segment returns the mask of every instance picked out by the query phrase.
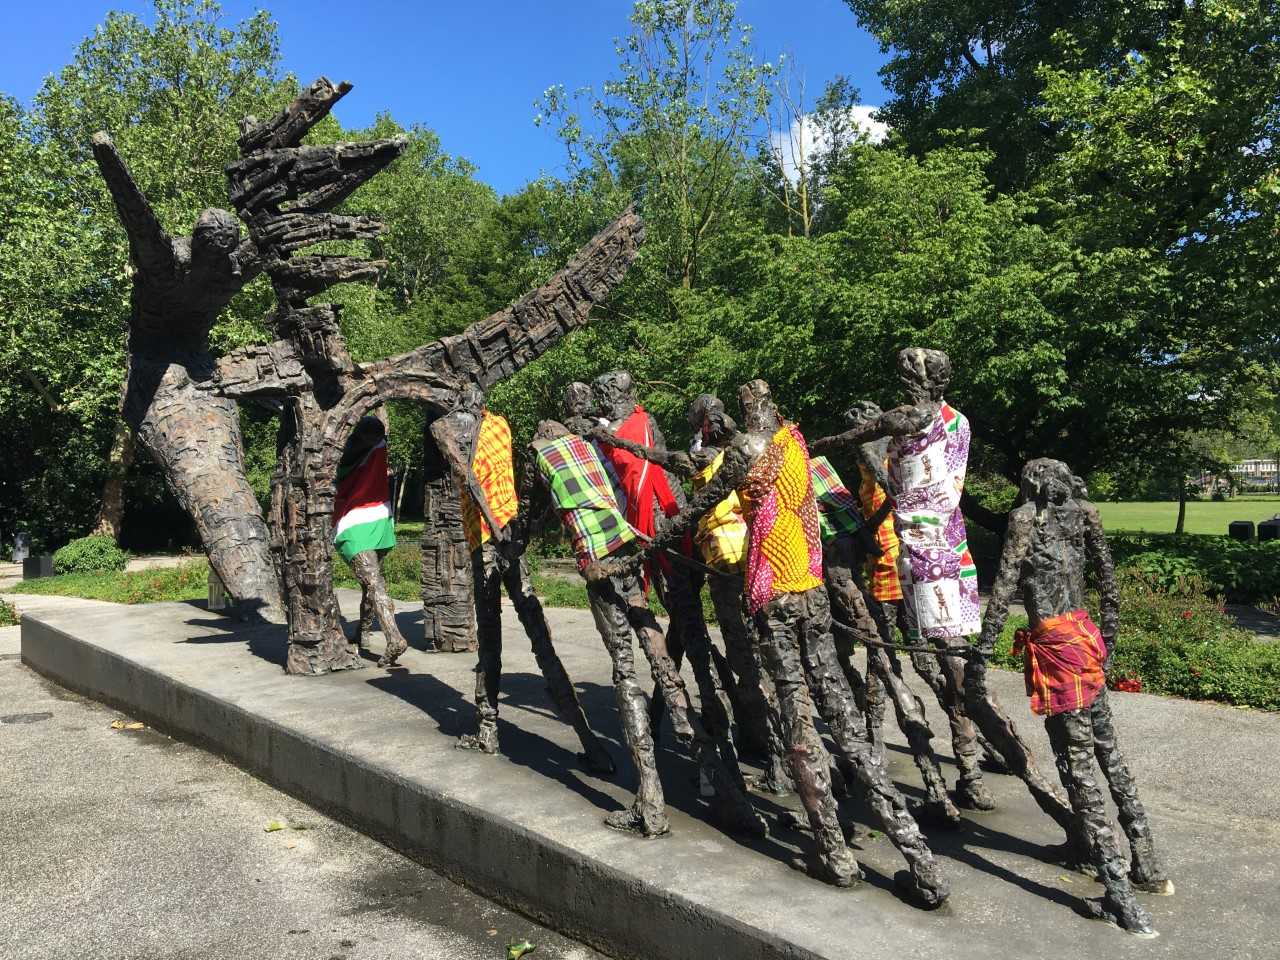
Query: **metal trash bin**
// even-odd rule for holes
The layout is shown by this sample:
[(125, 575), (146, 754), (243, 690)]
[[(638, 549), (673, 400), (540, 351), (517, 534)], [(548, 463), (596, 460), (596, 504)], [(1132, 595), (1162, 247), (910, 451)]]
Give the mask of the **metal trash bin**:
[(1255, 526), (1252, 521), (1234, 521), (1229, 524), (1228, 535), (1233, 539), (1244, 541), (1250, 541), (1254, 539), (1254, 532)]
[(31, 580), (54, 575), (53, 554), (38, 554), (26, 557), (23, 561), (23, 580)]
[(1257, 525), (1257, 536), (1260, 541), (1275, 540), (1280, 540), (1280, 516), (1277, 516), (1261, 522)]

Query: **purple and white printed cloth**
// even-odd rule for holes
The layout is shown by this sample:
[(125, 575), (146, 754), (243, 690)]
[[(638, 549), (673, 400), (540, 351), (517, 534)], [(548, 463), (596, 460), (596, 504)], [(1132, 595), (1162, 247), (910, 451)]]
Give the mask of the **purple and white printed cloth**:
[(894, 515), (895, 528), (902, 546), (897, 563), (911, 639), (961, 639), (980, 632), (981, 624), (976, 570), (967, 543), (967, 532), (959, 504), (964, 485), (971, 434), (968, 419), (944, 402), (928, 429), (920, 434), (892, 439), (888, 452), (890, 480), (897, 493)]

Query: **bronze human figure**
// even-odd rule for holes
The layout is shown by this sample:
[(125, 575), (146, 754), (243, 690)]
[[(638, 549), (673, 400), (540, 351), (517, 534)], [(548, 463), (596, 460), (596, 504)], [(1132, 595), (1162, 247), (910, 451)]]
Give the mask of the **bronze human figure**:
[[(906, 556), (898, 560), (908, 639), (923, 638), (944, 651), (980, 631), (975, 573), (968, 555), (963, 516), (959, 509), (968, 449), (968, 421), (945, 402), (944, 395), (951, 376), (950, 360), (941, 351), (907, 347), (898, 354), (898, 374), (908, 401), (836, 436), (814, 441), (815, 451), (840, 445), (859, 446), (888, 436), (889, 481), (895, 498), (894, 527)], [(967, 714), (999, 751), (1012, 771), (1024, 780), (1037, 803), (1067, 834), (1067, 859), (1078, 863), (1073, 814), (1063, 795), (1041, 773), (1030, 750), (986, 683), (985, 665), (979, 657), (966, 660), (964, 689)]]
[[(1147, 818), (1128, 768), (1119, 752), (1105, 684), (1105, 663), (1114, 649), (1119, 617), (1118, 594), (1110, 555), (1096, 510), (1073, 497), (1073, 477), (1066, 465), (1050, 458), (1027, 462), (1022, 475), (1021, 504), (1010, 513), (998, 575), (984, 620), (978, 649), (989, 656), (1006, 621), (1010, 600), (1020, 587), (1030, 629), (1020, 633), (1014, 648), (1025, 650), (1027, 686), (1034, 711), (1043, 715), (1063, 785), (1067, 790), (1085, 849), (1106, 891), (1097, 914), (1140, 936), (1155, 936), (1149, 915), (1135, 899), (1133, 887), (1161, 894), (1174, 892), (1156, 856)], [(1124, 860), (1095, 775), (1095, 757), (1108, 780), (1132, 851), (1129, 865)], [(1101, 605), (1101, 627), (1095, 626), (1085, 607), (1085, 566), (1096, 568)]]
[(513, 522), (519, 511), (510, 428), (505, 418), (486, 409), (480, 388), (469, 384), (460, 392), (457, 407), (430, 427), (436, 445), (457, 476), (462, 493), (463, 526), (471, 549), (478, 642), (475, 694), (478, 714), (476, 731), (463, 737), (457, 746), (491, 754), (498, 753), (498, 723), (502, 660), (501, 594), (504, 588), (530, 641), (533, 652), (558, 715), (575, 729), (583, 746), (582, 760), (593, 772), (611, 774), (615, 770), (612, 759), (591, 730), (564, 665), (556, 653), (542, 605), (533, 591), (524, 554), (528, 533)]
[[(861, 873), (843, 838), (822, 746), (813, 725), (811, 694), (838, 747), (838, 759), (858, 781), (883, 830), (908, 861), (911, 875), (906, 888), (923, 904), (934, 907), (946, 900), (950, 890), (906, 803), (871, 750), (862, 718), (836, 654), (828, 599), (822, 581), (818, 520), (807, 450), (797, 427), (781, 420), (766, 383), (757, 379), (739, 389), (745, 425), (727, 447), (721, 468), (675, 520), (664, 524), (656, 546), (673, 542), (730, 493), (738, 492), (750, 530), (745, 591), (759, 631), (762, 658), (775, 682), (793, 780), (808, 815), (817, 846), (812, 873), (835, 885), (850, 885)], [(609, 564), (599, 573), (618, 568)]]
[[(623, 733), (640, 781), (632, 806), (605, 819), (608, 826), (653, 838), (669, 831), (661, 782), (658, 775), (645, 698), (635, 672), (633, 636), (648, 658), (655, 686), (661, 688), (676, 737), (693, 752), (703, 782), (711, 789), (718, 818), (729, 829), (762, 836), (765, 826), (743, 793), (735, 771), (730, 772), (692, 707), (687, 690), (667, 651), (665, 638), (647, 603), (636, 566), (615, 575), (588, 580), (587, 591), (594, 620), (613, 663), (613, 679)], [(572, 541), (580, 572), (610, 557), (633, 556), (639, 535), (628, 523), (615, 499), (613, 484), (599, 455), (589, 443), (556, 421), (541, 422), (530, 445), (531, 456), (522, 481), (519, 523), (534, 527), (547, 510), (555, 511)]]

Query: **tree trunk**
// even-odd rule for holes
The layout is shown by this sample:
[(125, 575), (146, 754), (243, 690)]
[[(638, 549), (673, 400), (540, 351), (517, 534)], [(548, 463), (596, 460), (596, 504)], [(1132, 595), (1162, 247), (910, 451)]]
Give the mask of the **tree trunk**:
[[(246, 478), (237, 404), (232, 400), (196, 389), (184, 365), (150, 360), (137, 354), (130, 357), (129, 383), (124, 412), (126, 421), (136, 432), (138, 441), (158, 462), (172, 492), (196, 524), (210, 562), (232, 597), (268, 620), (279, 620), (283, 612), (279, 579), (269, 549), (269, 534), (256, 498)], [(211, 364), (207, 356), (189, 358), (191, 367), (198, 375)]]
[(124, 483), (135, 456), (136, 444), (133, 428), (123, 418), (123, 410), (125, 390), (122, 390), (114, 438), (109, 456), (97, 521), (93, 531), (94, 535), (107, 535), (119, 544), (122, 528), (124, 505)]
[(1178, 511), (1174, 534), (1183, 534), (1185, 530), (1185, 520), (1187, 496), (1187, 479), (1185, 475), (1180, 475), (1179, 479), (1178, 502)]
[(463, 532), (460, 495), (452, 474), (429, 432), (432, 417), (424, 425), (424, 471), (423, 534), (421, 542), (421, 583), (425, 640), (440, 651), (461, 652), (476, 650), (477, 638), (474, 614), (473, 583), (469, 549)]

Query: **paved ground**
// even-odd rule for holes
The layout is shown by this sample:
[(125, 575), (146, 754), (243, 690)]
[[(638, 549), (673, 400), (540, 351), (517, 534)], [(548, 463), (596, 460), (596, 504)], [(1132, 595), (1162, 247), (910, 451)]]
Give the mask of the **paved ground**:
[[(266, 785), (214, 756), (150, 730), (113, 730), (110, 725), (122, 715), (68, 692), (33, 673), (19, 662), (17, 628), (0, 629), (0, 920), (0, 958), (7, 960), (367, 960), (501, 960), (509, 940), (527, 938), (538, 946), (534, 958), (589, 960), (600, 955), (503, 909)], [(274, 820), (290, 826), (268, 834), (263, 828)]]
[[(333, 745), (356, 763), (382, 765), (399, 781), (422, 782), (554, 843), (669, 890), (673, 903), (696, 903), (826, 957), (1061, 957), (1064, 949), (1106, 957), (1230, 955), (1235, 960), (1276, 956), (1271, 921), (1280, 911), (1280, 769), (1270, 756), (1280, 737), (1280, 716), (1142, 695), (1115, 695), (1117, 721), (1179, 892), (1174, 899), (1146, 899), (1163, 937), (1150, 944), (1081, 918), (1082, 898), (1099, 895), (1097, 885), (1054, 864), (1049, 849), (1060, 837), (1017, 782), (1005, 776), (990, 779), (1002, 809), (994, 815), (972, 816), (962, 833), (930, 833), (954, 889), (952, 902), (940, 912), (925, 914), (893, 897), (890, 881), (902, 862), (882, 837), (867, 833), (868, 815), (857, 803), (843, 803), (844, 815), (863, 829), (856, 853), (870, 877), (866, 886), (841, 892), (807, 880), (783, 865), (806, 841), (777, 818), (795, 801), (757, 798), (776, 831), (764, 842), (743, 845), (714, 828), (693, 788), (689, 763), (666, 739), (659, 763), (672, 812), (673, 836), (656, 844), (628, 840), (600, 827), (601, 816), (625, 803), (632, 783), (629, 769), (612, 781), (587, 775), (572, 760), (577, 745), (550, 713), (526, 645), (508, 613), (502, 733), (505, 758), (488, 758), (452, 751), (453, 740), (473, 723), (471, 658), (410, 651), (397, 671), (370, 669), (310, 681), (281, 677), (278, 633), (243, 631), (188, 604), (130, 610), (116, 641), (121, 651), (198, 688), (220, 691), (234, 703)], [(617, 757), (622, 757), (606, 659), (586, 611), (550, 611), (558, 646), (591, 718)], [(1041, 728), (1027, 712), (1019, 676), (1001, 673), (995, 686), (1044, 761), (1049, 756)], [(108, 604), (56, 615), (69, 628), (101, 639), (125, 613)], [(891, 773), (910, 796), (920, 792), (915, 768), (897, 740), (891, 753)], [(413, 643), (421, 637), (420, 613), (402, 604), (401, 629)], [(255, 810), (248, 822), (257, 828), (267, 810)], [(350, 614), (353, 594), (342, 592), (344, 606)], [(20, 603), (53, 599), (17, 597)]]

